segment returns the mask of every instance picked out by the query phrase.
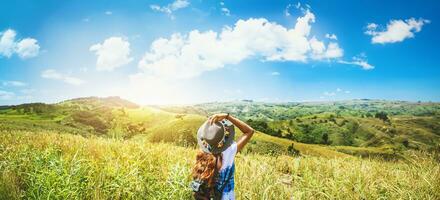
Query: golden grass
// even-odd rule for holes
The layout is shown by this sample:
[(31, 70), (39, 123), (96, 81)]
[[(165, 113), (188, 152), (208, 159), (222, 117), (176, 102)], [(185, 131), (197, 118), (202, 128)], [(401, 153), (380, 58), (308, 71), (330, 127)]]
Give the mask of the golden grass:
[(339, 158), (350, 157), (349, 155), (335, 151), (320, 145), (308, 144), (301, 143), (286, 139), (272, 136), (258, 132), (254, 135), (255, 139), (256, 140), (269, 141), (278, 144), (280, 144), (286, 147), (286, 148), (293, 143), (295, 148), (295, 149), (299, 150), (302, 154), (313, 156), (318, 156), (328, 158)]
[[(0, 134), (0, 199), (166, 199), (191, 199), (191, 192), (188, 187), (190, 172), (197, 150), (163, 143), (151, 143), (144, 140), (116, 140), (100, 138), (84, 138), (80, 136), (50, 132), (39, 133), (27, 132), (2, 132)], [(280, 156), (274, 157), (252, 154), (239, 154), (236, 159), (236, 199), (310, 199), (440, 199), (440, 164), (427, 154), (412, 153), (406, 161), (387, 162), (379, 160), (361, 159), (348, 156), (337, 156), (330, 158), (309, 156), (301, 157)]]

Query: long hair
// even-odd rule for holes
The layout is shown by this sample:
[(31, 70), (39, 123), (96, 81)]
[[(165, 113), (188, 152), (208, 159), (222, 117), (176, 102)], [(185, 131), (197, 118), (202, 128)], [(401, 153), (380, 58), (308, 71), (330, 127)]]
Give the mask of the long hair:
[(220, 154), (216, 156), (212, 154), (200, 151), (197, 154), (196, 158), (196, 162), (192, 172), (193, 178), (193, 179), (198, 180), (205, 181), (208, 185), (208, 187), (212, 187), (215, 183), (214, 176), (215, 169), (216, 159), (218, 159), (217, 163), (221, 165), (221, 154)]

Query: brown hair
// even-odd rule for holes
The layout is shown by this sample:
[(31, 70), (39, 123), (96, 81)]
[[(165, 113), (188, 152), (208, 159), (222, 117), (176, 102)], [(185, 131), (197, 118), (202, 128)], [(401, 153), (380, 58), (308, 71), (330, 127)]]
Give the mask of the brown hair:
[(214, 173), (215, 169), (216, 159), (218, 159), (217, 163), (221, 165), (221, 154), (220, 154), (216, 156), (210, 153), (199, 151), (197, 154), (196, 158), (196, 162), (192, 172), (193, 178), (193, 179), (198, 180), (205, 181), (208, 185), (208, 187), (212, 187), (214, 184)]

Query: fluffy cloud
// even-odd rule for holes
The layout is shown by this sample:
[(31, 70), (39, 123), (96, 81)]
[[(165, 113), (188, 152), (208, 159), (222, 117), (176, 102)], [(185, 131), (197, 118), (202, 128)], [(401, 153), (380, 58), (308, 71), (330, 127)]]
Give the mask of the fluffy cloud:
[(337, 36), (334, 34), (328, 34), (328, 32), (325, 36), (326, 38), (334, 40), (337, 40)]
[(8, 86), (18, 87), (22, 87), (27, 85), (26, 83), (19, 81), (3, 81), (3, 86), (9, 87)]
[(224, 27), (220, 33), (212, 31), (201, 32), (197, 30), (193, 30), (189, 34), (185, 35), (178, 33), (174, 34), (169, 38), (160, 38), (154, 41), (151, 46), (149, 52), (148, 50), (138, 64), (145, 74), (155, 76), (177, 78), (188, 78), (196, 76), (204, 72), (221, 68), (228, 64), (236, 64), (247, 58), (258, 57), (266, 61), (291, 61), (306, 62), (310, 60), (332, 59), (342, 57), (343, 51), (336, 42), (331, 42), (326, 44), (315, 37), (310, 37), (311, 24), (315, 22), (315, 15), (306, 9), (304, 16), (298, 17), (294, 28), (287, 28), (263, 18), (243, 20), (237, 21), (234, 27)]
[(365, 56), (357, 57), (356, 56), (352, 58), (352, 61), (349, 61), (339, 60), (338, 63), (352, 65), (354, 65), (362, 67), (362, 69), (367, 70), (371, 70), (375, 67), (368, 63)]
[(292, 4), (288, 4), (285, 9), (284, 12), (284, 14), (286, 17), (291, 16), (290, 11), (291, 8), (294, 7), (297, 9), (298, 9), (304, 12), (308, 9), (310, 9), (310, 6), (307, 4), (305, 4), (305, 7), (307, 8), (302, 7), (301, 3), (300, 2), (296, 2), (298, 3), (294, 5)]
[(21, 41), (16, 40), (16, 33), (13, 29), (9, 29), (3, 32), (0, 32), (0, 56), (3, 56), (8, 58), (11, 57), (15, 52), (20, 58), (24, 59), (31, 58), (37, 56), (39, 52), (40, 47), (37, 40), (32, 38), (27, 38), (20, 40)]
[(15, 40), (16, 32), (13, 30), (9, 29), (1, 33), (0, 34), (0, 55), (7, 57), (10, 57), (15, 51), (15, 44), (16, 46)]
[(174, 19), (173, 12), (186, 7), (190, 5), (189, 1), (185, 0), (175, 0), (174, 2), (165, 6), (161, 6), (153, 4), (154, 5), (150, 5), (150, 7), (152, 10), (165, 13), (173, 19)]
[(224, 2), (220, 2), (221, 10), (223, 15), (224, 14), (226, 16), (230, 16), (231, 14), (230, 15), (230, 10), (226, 7)]
[(86, 82), (78, 78), (67, 75), (62, 74), (53, 69), (49, 69), (44, 71), (43, 71), (41, 75), (42, 78), (57, 80), (59, 80), (72, 85), (76, 85), (77, 86), (82, 84)]
[(289, 11), (292, 6), (292, 4), (288, 4), (285, 9), (284, 11), (284, 15), (288, 17), (289, 16), (291, 15)]
[(221, 9), (222, 13), (227, 16), (230, 16), (230, 10), (228, 8), (224, 7), (222, 8)]
[(392, 20), (387, 24), (386, 29), (382, 30), (378, 30), (379, 25), (373, 23), (369, 23), (366, 28), (365, 34), (372, 36), (371, 43), (377, 43), (381, 44), (390, 43), (400, 42), (408, 38), (413, 38), (415, 32), (420, 32), (424, 24), (430, 23), (430, 20), (421, 19), (417, 20), (412, 18), (405, 20)]
[(35, 39), (31, 38), (26, 38), (17, 43), (17, 47), (16, 51), (19, 56), (24, 59), (34, 57), (38, 55), (40, 47)]
[(324, 43), (324, 42), (318, 40), (314, 37), (310, 40), (309, 41), (312, 52), (311, 57), (314, 59), (320, 60), (321, 59), (338, 58), (343, 56), (343, 51), (339, 46), (338, 44), (334, 42), (330, 42), (327, 46), (327, 48)]
[(101, 44), (100, 43), (92, 45), (89, 50), (93, 52), (98, 56), (96, 66), (98, 70), (102, 70), (111, 71), (116, 68), (120, 67), (127, 64), (133, 60), (130, 56), (130, 46), (129, 42), (124, 39), (120, 37), (110, 37)]

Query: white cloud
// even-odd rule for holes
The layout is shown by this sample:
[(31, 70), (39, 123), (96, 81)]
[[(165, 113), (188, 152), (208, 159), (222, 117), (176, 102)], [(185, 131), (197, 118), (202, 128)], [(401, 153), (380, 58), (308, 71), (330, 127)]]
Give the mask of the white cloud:
[(130, 56), (130, 46), (129, 42), (124, 39), (120, 37), (110, 37), (101, 44), (100, 43), (92, 45), (89, 50), (93, 52), (98, 56), (96, 66), (98, 70), (102, 70), (111, 71), (116, 68), (120, 67), (127, 64), (134, 59)]
[(328, 32), (325, 36), (326, 38), (334, 40), (337, 40), (337, 36), (334, 34), (328, 34)]
[(375, 30), (378, 26), (378, 25), (374, 23), (371, 23), (367, 24), (367, 28), (366, 26), (367, 30), (366, 33), (369, 34), (373, 34), (372, 30)]
[(178, 0), (174, 1), (171, 5), (172, 6), (169, 6), (172, 11), (173, 11), (187, 7), (190, 4), (189, 1), (185, 0)]
[(362, 69), (367, 70), (371, 70), (375, 68), (373, 65), (369, 64), (365, 57), (356, 57), (356, 56), (352, 58), (352, 61), (349, 61), (339, 60), (338, 63), (352, 65), (356, 65), (362, 67)]
[(31, 38), (26, 38), (22, 40), (17, 44), (17, 48), (16, 51), (19, 56), (24, 59), (25, 59), (37, 56), (39, 52), (40, 47), (35, 39)]
[(86, 82), (85, 81), (81, 79), (67, 75), (62, 74), (53, 69), (49, 69), (44, 71), (43, 71), (41, 75), (42, 78), (57, 80), (59, 80), (69, 84), (77, 86), (82, 84)]
[(173, 12), (186, 7), (189, 6), (190, 2), (186, 0), (175, 0), (174, 2), (165, 6), (161, 6), (153, 4), (154, 5), (150, 5), (150, 8), (155, 11), (166, 13), (170, 18), (174, 19)]
[(222, 1), (220, 2), (221, 10), (222, 14), (226, 16), (231, 16), (230, 10), (226, 7), (224, 2)]
[(310, 8), (310, 6), (306, 4), (306, 6), (305, 4), (306, 8), (302, 7), (301, 3), (300, 2), (296, 2), (298, 3), (294, 5), (295, 4), (288, 4), (285, 9), (284, 12), (284, 14), (286, 17), (291, 16), (290, 11), (291, 8), (294, 7), (297, 9), (301, 10), (302, 12), (306, 12), (308, 8), (309, 10)]
[(1, 38), (0, 39), (0, 55), (4, 56), (9, 58), (14, 52), (15, 50), (15, 44), (16, 46), (15, 39), (16, 33), (13, 29), (9, 29), (5, 31), (0, 33)]
[(11, 29), (7, 29), (6, 31), (2, 32), (0, 32), (0, 56), (3, 56), (8, 58), (12, 56), (15, 52), (20, 58), (25, 59), (34, 57), (38, 55), (40, 47), (37, 40), (32, 38), (26, 38), (19, 41), (14, 37), (16, 37), (16, 33), (15, 31)]
[(289, 11), (292, 6), (292, 4), (288, 4), (285, 9), (284, 12), (285, 16), (290, 16), (291, 15)]
[(27, 85), (26, 83), (19, 81), (3, 81), (3, 86), (9, 87), (8, 86), (18, 87), (22, 87)]
[(112, 11), (105, 11), (105, 14), (108, 15), (112, 15), (113, 14)]
[(224, 7), (222, 8), (221, 9), (222, 13), (227, 16), (230, 16), (230, 10), (228, 8)]
[(326, 91), (323, 93), (321, 94), (323, 95), (318, 98), (323, 99), (326, 97), (334, 97), (341, 94), (342, 93), (349, 94), (350, 92), (351, 91), (340, 89), (342, 88), (336, 88), (336, 90), (334, 91)]
[(365, 34), (373, 36), (371, 42), (373, 43), (377, 43), (381, 44), (390, 43), (400, 42), (408, 38), (413, 38), (415, 32), (420, 32), (424, 24), (430, 23), (430, 21), (421, 18), (418, 20), (412, 18), (405, 20), (392, 20), (387, 24), (386, 29), (382, 30), (378, 30), (379, 26), (374, 23), (369, 23), (366, 28)]
[(317, 60), (337, 58), (342, 57), (343, 51), (336, 42), (331, 42), (327, 45), (313, 37), (309, 39), (311, 25), (315, 20), (314, 14), (307, 10), (302, 17), (298, 18), (294, 28), (289, 29), (278, 24), (267, 20), (263, 18), (243, 20), (237, 21), (234, 27), (225, 26), (221, 32), (208, 31), (202, 32), (195, 30), (186, 35), (178, 33), (174, 34), (169, 38), (160, 38), (155, 40), (138, 64), (144, 73), (154, 76), (178, 78), (188, 78), (196, 76), (204, 72), (221, 68), (228, 64), (236, 64), (247, 58), (256, 57), (260, 57), (266, 61), (291, 61), (306, 62), (311, 59)]
[(324, 42), (317, 40), (314, 36), (310, 41), (309, 39), (310, 46), (312, 50), (311, 58), (319, 60), (321, 59), (325, 59), (338, 58), (343, 56), (343, 51), (339, 46), (337, 43), (331, 42), (327, 45), (327, 48), (324, 43)]
[(274, 71), (276, 72), (272, 72), (271, 75), (274, 76), (279, 76), (280, 74), (281, 73)]
[(11, 92), (0, 90), (0, 100), (9, 100), (15, 97), (15, 94), (12, 92)]

